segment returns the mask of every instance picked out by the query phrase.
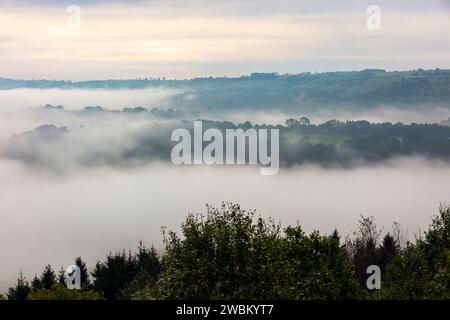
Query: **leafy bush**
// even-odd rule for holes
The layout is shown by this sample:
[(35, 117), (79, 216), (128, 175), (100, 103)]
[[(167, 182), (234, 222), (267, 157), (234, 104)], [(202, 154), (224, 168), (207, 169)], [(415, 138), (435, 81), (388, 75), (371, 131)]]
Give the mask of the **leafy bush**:
[(133, 298), (184, 299), (310, 299), (318, 298), (323, 299), (356, 298), (359, 291), (356, 281), (352, 277), (351, 264), (336, 232), (331, 236), (322, 236), (316, 231), (309, 236), (304, 234), (300, 227), (288, 228), (282, 233), (280, 226), (269, 219), (255, 218), (254, 213), (243, 210), (238, 205), (227, 203), (219, 209), (207, 206), (207, 216), (190, 214), (182, 227), (183, 239), (179, 238), (174, 232), (170, 232), (165, 240), (166, 246), (166, 253), (163, 258), (163, 274), (156, 287), (139, 293)]

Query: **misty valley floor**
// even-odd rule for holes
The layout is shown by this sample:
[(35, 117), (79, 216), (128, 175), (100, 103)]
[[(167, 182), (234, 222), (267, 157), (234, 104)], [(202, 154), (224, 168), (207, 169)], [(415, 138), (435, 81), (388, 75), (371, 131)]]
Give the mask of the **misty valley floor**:
[[(225, 168), (154, 165), (138, 169), (114, 170), (105, 168), (71, 173), (65, 176), (54, 176), (34, 171), (12, 162), (0, 162), (0, 172), (3, 182), (0, 186), (0, 211), (6, 223), (0, 225), (0, 253), (10, 257), (4, 264), (0, 276), (0, 282), (3, 288), (13, 283), (20, 269), (30, 277), (34, 271), (49, 263), (55, 266), (69, 265), (76, 255), (84, 256), (91, 267), (100, 256), (115, 250), (134, 248), (140, 239), (161, 249), (161, 227), (165, 226), (176, 231), (188, 212), (202, 212), (206, 203), (217, 205), (222, 201), (238, 202), (244, 209), (254, 209), (264, 217), (270, 216), (286, 225), (300, 223), (307, 233), (315, 229), (328, 233), (337, 227), (344, 235), (351, 234), (360, 215), (374, 215), (379, 226), (389, 231), (392, 221), (398, 221), (411, 237), (427, 227), (441, 202), (449, 201), (450, 171), (448, 166), (417, 159), (402, 159), (387, 165), (347, 170), (331, 170), (314, 167), (301, 167), (290, 169), (283, 169), (275, 176), (260, 176), (257, 167), (235, 168)], [(13, 248), (7, 243), (15, 243)]]

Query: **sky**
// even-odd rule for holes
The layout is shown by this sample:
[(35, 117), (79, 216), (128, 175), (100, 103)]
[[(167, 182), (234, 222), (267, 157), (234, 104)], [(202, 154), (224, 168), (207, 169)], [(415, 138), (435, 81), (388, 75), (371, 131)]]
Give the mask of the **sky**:
[[(378, 0), (318, 1), (280, 0), (275, 1), (237, 0), (218, 1), (214, 0), (88, 1), (34, 1), (23, 0), (19, 1), (0, 1), (0, 77), (35, 79), (40, 78), (81, 80), (88, 79), (162, 77), (182, 79), (200, 76), (237, 76), (254, 72), (296, 73), (306, 71), (360, 70), (366, 68), (380, 68), (391, 70), (450, 68), (450, 1), (439, 0), (421, 1), (385, 1)], [(370, 15), (366, 11), (369, 5), (377, 5), (381, 11), (381, 29), (371, 30), (365, 25)], [(75, 11), (68, 10), (68, 5), (77, 5), (80, 13), (78, 20)]]

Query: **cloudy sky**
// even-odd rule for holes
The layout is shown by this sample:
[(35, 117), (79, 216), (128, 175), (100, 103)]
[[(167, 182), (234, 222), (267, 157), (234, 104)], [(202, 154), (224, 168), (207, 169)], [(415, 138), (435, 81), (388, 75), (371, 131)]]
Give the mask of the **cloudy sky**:
[[(318, 1), (280, 0), (275, 1), (239, 0), (217, 1), (213, 0), (87, 1), (0, 1), (0, 76), (16, 78), (44, 78), (75, 79), (155, 77), (182, 78), (210, 75), (239, 75), (257, 71), (270, 71), (287, 72), (349, 70), (368, 68), (380, 68), (400, 70), (416, 68), (450, 68), (450, 2), (442, 0), (418, 1), (386, 1), (378, 0)], [(381, 30), (369, 30), (366, 25), (368, 6), (374, 4), (381, 8)], [(69, 28), (67, 23), (71, 16), (66, 10), (71, 3), (80, 7), (80, 28)]]

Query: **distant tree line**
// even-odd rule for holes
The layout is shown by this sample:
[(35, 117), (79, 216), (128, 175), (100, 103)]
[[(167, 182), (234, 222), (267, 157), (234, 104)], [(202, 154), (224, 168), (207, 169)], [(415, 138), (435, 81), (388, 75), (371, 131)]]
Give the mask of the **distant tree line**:
[[(371, 123), (365, 120), (344, 122), (332, 120), (319, 124), (312, 124), (308, 118), (304, 117), (298, 119), (287, 119), (285, 125), (254, 125), (248, 121), (237, 124), (227, 121), (202, 120), (203, 130), (213, 128), (221, 130), (225, 137), (225, 129), (279, 129), (280, 167), (288, 167), (305, 164), (313, 164), (325, 167), (350, 168), (384, 161), (399, 157), (419, 156), (429, 159), (450, 162), (450, 127), (436, 124)], [(77, 143), (70, 139), (78, 133), (72, 129), (50, 125), (41, 125), (33, 130), (12, 136), (0, 153), (0, 157), (5, 157), (56, 171), (65, 169), (69, 163), (89, 167), (109, 165), (115, 167), (146, 164), (153, 161), (162, 161), (171, 162), (171, 150), (179, 142), (171, 141), (172, 131), (177, 128), (185, 128), (193, 134), (193, 121), (177, 120), (172, 122), (156, 125), (152, 124), (127, 133), (128, 144), (117, 144), (115, 152), (104, 150), (92, 152), (88, 140), (85, 146), (76, 146), (80, 151), (80, 156), (62, 160), (51, 155), (58, 152), (64, 143)], [(93, 112), (98, 113), (107, 111), (98, 111), (100, 107), (92, 107), (94, 111), (79, 111), (88, 114)], [(132, 111), (135, 109), (125, 112), (141, 114), (145, 111)], [(246, 139), (247, 160), (249, 138)], [(211, 142), (203, 141), (204, 149)]]
[[(90, 274), (82, 258), (76, 258), (75, 263), (81, 270), (81, 290), (66, 289), (64, 269), (57, 274), (50, 265), (46, 266), (40, 276), (35, 276), (29, 283), (21, 273), (15, 286), (9, 289), (5, 297), (12, 300), (119, 299), (450, 299), (450, 206), (442, 206), (426, 232), (417, 236), (414, 241), (407, 240), (399, 225), (394, 223), (392, 231), (383, 234), (377, 227), (373, 217), (361, 217), (358, 229), (353, 236), (342, 239), (337, 230), (328, 235), (315, 231), (307, 235), (299, 225), (283, 228), (272, 220), (257, 217), (254, 212), (241, 209), (237, 204), (225, 203), (219, 208), (208, 206), (206, 214), (189, 214), (181, 227), (182, 236), (170, 231), (163, 231), (165, 248), (161, 257), (153, 247), (147, 248), (140, 243), (135, 253), (123, 251), (108, 255), (104, 261), (98, 261)], [(379, 266), (381, 273), (381, 289), (370, 290), (366, 284), (368, 277), (367, 268), (372, 265)]]
[(285, 125), (252, 125), (249, 121), (236, 125), (230, 122), (203, 120), (203, 128), (219, 128), (223, 130), (231, 128), (241, 128), (245, 130), (251, 128), (280, 129), (280, 163), (284, 166), (289, 166), (308, 163), (318, 164), (324, 166), (352, 167), (361, 163), (370, 163), (383, 161), (394, 157), (419, 155), (424, 157), (446, 161), (450, 161), (450, 127), (436, 124), (405, 124), (398, 122), (394, 124), (390, 122), (378, 123), (371, 123), (365, 120), (344, 122), (337, 120), (332, 120), (319, 124), (311, 124), (309, 118), (303, 117), (299, 119), (287, 119)]
[(0, 90), (23, 88), (32, 88), (47, 89), (51, 88), (74, 89), (142, 89), (150, 87), (179, 88), (186, 90), (169, 98), (168, 103), (177, 108), (196, 110), (204, 108), (219, 111), (232, 109), (236, 110), (251, 109), (267, 110), (280, 109), (315, 110), (319, 107), (331, 107), (335, 109), (377, 107), (384, 104), (394, 105), (398, 107), (425, 106), (429, 103), (449, 107), (450, 89), (450, 71), (446, 69), (397, 71), (388, 72), (380, 69), (366, 69), (359, 71), (302, 73), (298, 74), (256, 73), (239, 77), (208, 77), (178, 80), (168, 80), (164, 78), (150, 78), (78, 81), (48, 80), (44, 79), (22, 80), (0, 78)]
[[(389, 122), (381, 123), (371, 123), (365, 120), (343, 122), (335, 120), (331, 120), (322, 124), (314, 125), (309, 124), (308, 119), (304, 118), (299, 120), (290, 119), (286, 121), (287, 128), (281, 131), (282, 135), (280, 144), (281, 160), (287, 165), (310, 162), (326, 165), (353, 165), (355, 161), (376, 162), (399, 156), (420, 155), (426, 157), (450, 161), (450, 127), (436, 124), (404, 124), (399, 122), (394, 124)], [(325, 142), (317, 141), (311, 141), (310, 136), (314, 137), (315, 135), (324, 138)], [(295, 135), (302, 138), (295, 142), (288, 138)]]

